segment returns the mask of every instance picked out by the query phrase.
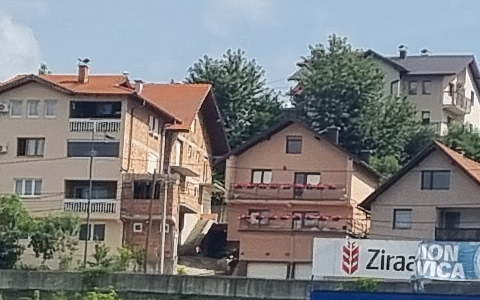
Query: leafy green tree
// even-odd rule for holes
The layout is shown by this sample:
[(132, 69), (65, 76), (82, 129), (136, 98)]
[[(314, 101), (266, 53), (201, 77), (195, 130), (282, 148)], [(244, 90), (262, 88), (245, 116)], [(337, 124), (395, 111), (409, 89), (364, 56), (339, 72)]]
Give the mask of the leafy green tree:
[(95, 250), (93, 255), (92, 256), (94, 260), (93, 262), (88, 262), (88, 266), (95, 268), (101, 268), (108, 269), (112, 267), (113, 258), (109, 255), (110, 249), (106, 244), (102, 243), (96, 243), (94, 249)]
[(449, 147), (458, 151), (463, 151), (467, 157), (476, 161), (480, 163), (480, 131), (473, 127), (468, 124), (466, 125), (459, 123), (453, 123), (448, 127), (448, 131), (447, 135), (441, 138), (442, 143)]
[(14, 267), (24, 250), (24, 246), (20, 244), (20, 239), (26, 238), (32, 221), (28, 213), (23, 206), (19, 198), (13, 194), (9, 196), (4, 196), (0, 198), (0, 269), (10, 269)]
[(214, 94), (222, 113), (224, 123), (231, 147), (235, 148), (273, 124), (281, 113), (281, 104), (278, 98), (278, 94), (266, 86), (265, 71), (254, 59), (249, 60), (244, 51), (240, 50), (233, 51), (229, 49), (221, 58), (217, 59), (205, 56), (192, 66), (188, 71), (187, 81), (191, 83), (211, 83), (214, 87)]
[(332, 125), (340, 128), (340, 144), (351, 152), (357, 154), (362, 150), (372, 150), (378, 166), (383, 165), (384, 170), (387, 174), (398, 168), (401, 162), (411, 155), (404, 149), (409, 145), (411, 140), (419, 137), (420, 133), (424, 133), (421, 125), (416, 117), (415, 106), (403, 98), (384, 96), (384, 75), (373, 62), (372, 58), (366, 57), (361, 50), (353, 49), (346, 39), (333, 35), (329, 38), (327, 45), (320, 44), (310, 47), (310, 53), (307, 57), (303, 57), (299, 65), (303, 68), (297, 79), (301, 92), (294, 93), (292, 103), (302, 112), (305, 119), (314, 129), (321, 130)]

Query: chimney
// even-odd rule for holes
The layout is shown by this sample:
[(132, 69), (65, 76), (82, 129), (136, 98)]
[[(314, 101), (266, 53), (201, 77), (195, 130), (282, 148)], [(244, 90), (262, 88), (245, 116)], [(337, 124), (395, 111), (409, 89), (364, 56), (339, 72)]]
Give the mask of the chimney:
[(339, 141), (339, 130), (341, 129), (333, 125), (326, 128), (326, 135), (327, 137), (333, 144), (338, 145)]
[(367, 163), (369, 163), (370, 162), (371, 154), (374, 152), (371, 150), (361, 150), (359, 154), (361, 160)]
[(399, 58), (401, 59), (405, 59), (407, 56), (407, 50), (408, 50), (406, 46), (405, 45), (401, 45), (398, 47), (399, 51)]
[(83, 83), (84, 83), (88, 82), (89, 70), (89, 66), (86, 64), (80, 63), (78, 69), (78, 82)]
[(134, 80), (135, 84), (135, 93), (139, 95), (140, 95), (143, 90), (144, 82), (144, 81), (140, 79), (136, 79)]

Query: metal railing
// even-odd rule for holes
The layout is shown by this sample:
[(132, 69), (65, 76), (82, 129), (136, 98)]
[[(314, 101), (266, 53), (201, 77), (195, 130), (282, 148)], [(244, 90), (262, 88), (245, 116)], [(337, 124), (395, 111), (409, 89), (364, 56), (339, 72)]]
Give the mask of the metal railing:
[(121, 120), (115, 119), (117, 120), (110, 120), (104, 119), (100, 120), (84, 119), (70, 119), (70, 132), (91, 132), (94, 130), (97, 132), (120, 132), (121, 128)]
[[(113, 214), (117, 213), (117, 200), (106, 200), (92, 199), (90, 205), (90, 212), (92, 213)], [(87, 213), (88, 207), (88, 199), (65, 199), (64, 202), (64, 211), (71, 211), (79, 213)]]
[(471, 99), (465, 96), (464, 92), (458, 92), (458, 91), (454, 93), (449, 92), (445, 92), (445, 95), (443, 101), (443, 105), (447, 107), (452, 107), (457, 109), (464, 113), (470, 113), (471, 109)]
[(435, 235), (435, 239), (438, 241), (480, 241), (480, 228), (436, 228)]

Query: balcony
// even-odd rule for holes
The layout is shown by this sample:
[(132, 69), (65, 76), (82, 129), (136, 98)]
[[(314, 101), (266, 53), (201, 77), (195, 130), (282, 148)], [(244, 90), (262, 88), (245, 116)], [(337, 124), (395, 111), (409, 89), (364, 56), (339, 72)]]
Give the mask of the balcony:
[(289, 184), (236, 184), (231, 187), (229, 195), (229, 200), (303, 200), (307, 201), (322, 200), (346, 200), (346, 189), (344, 185), (330, 184), (307, 185)]
[(90, 119), (70, 119), (69, 123), (70, 125), (70, 132), (91, 132), (95, 129), (95, 132), (100, 132), (113, 133), (120, 132), (121, 128), (121, 120), (117, 119), (102, 119), (98, 120)]
[[(96, 218), (119, 219), (119, 211), (118, 206), (116, 200), (106, 199), (105, 200), (99, 199), (92, 199), (90, 203), (90, 208), (91, 218), (95, 219)], [(86, 217), (88, 209), (88, 199), (64, 199), (64, 211), (69, 211), (79, 213), (82, 218)]]
[(480, 228), (454, 228), (450, 229), (442, 228), (436, 228), (435, 235), (435, 240), (440, 241), (452, 241), (473, 242), (480, 242)]
[(460, 115), (469, 114), (471, 111), (471, 99), (464, 96), (465, 91), (458, 91), (454, 93), (449, 92), (445, 92), (443, 99), (443, 108), (456, 115)]

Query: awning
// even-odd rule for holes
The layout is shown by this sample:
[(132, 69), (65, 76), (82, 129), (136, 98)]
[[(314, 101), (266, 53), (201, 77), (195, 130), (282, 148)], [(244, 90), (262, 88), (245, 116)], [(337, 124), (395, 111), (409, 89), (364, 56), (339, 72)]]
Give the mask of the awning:
[(199, 174), (194, 171), (188, 167), (180, 165), (178, 166), (172, 166), (170, 167), (172, 172), (178, 173), (181, 175), (191, 177), (199, 177)]

